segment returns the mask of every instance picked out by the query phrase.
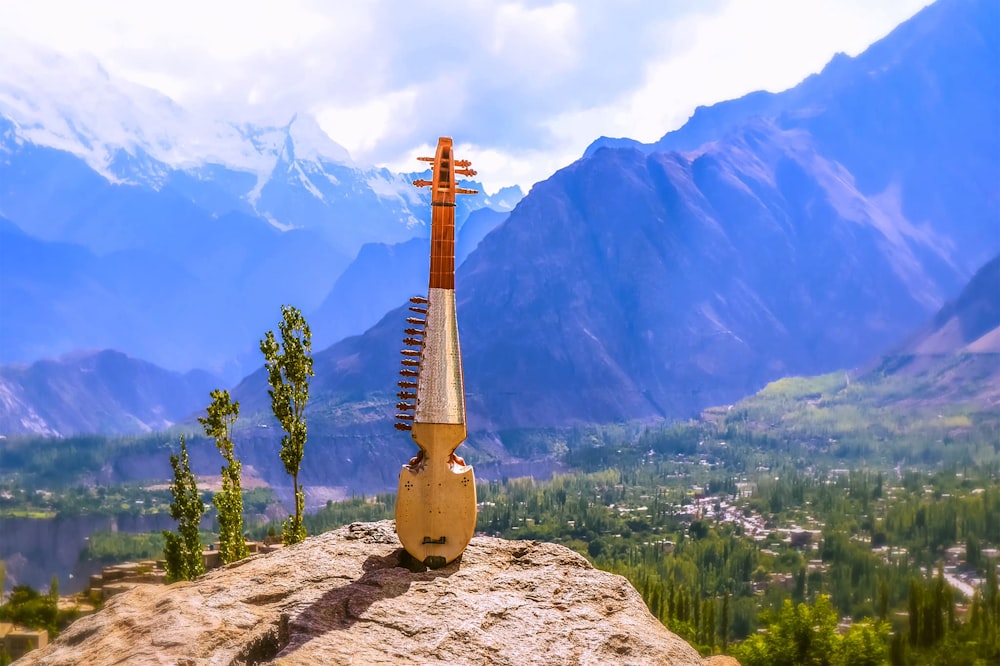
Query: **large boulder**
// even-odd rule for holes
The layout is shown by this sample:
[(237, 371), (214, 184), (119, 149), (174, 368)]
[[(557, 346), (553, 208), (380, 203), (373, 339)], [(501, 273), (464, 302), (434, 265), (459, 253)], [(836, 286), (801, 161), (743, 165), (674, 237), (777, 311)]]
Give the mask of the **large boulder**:
[(390, 520), (377, 523), (356, 523), (265, 555), (258, 555), (211, 572), (196, 581), (163, 586), (141, 585), (110, 600), (100, 612), (76, 621), (55, 642), (24, 657), (24, 664), (293, 664), (571, 664), (656, 664), (701, 666), (702, 660), (697, 651), (662, 625), (648, 611), (638, 593), (624, 578), (593, 568), (582, 556), (555, 544), (475, 537), (460, 560), (438, 570), (426, 570), (402, 551)]

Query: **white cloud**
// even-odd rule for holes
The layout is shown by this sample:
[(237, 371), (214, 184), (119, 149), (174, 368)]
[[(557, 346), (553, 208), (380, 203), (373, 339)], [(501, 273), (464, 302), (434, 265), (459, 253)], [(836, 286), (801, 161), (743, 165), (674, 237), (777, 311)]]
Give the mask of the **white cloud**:
[(3, 31), (69, 54), (91, 53), (113, 74), (164, 92), (197, 116), (283, 125), (296, 113), (310, 112), (337, 143), (349, 148), (355, 161), (399, 166), (420, 147), (448, 134), (467, 147), (490, 190), (516, 181), (525, 188), (576, 158), (599, 135), (624, 136), (650, 141), (679, 126), (696, 107), (761, 89), (780, 90), (819, 70), (837, 50), (855, 54), (926, 4), (928, 0), (784, 0), (684, 2), (680, 0), (600, 0), (442, 3), (431, 0), (331, 3), (320, 0), (290, 0), (280, 3), (257, 0), (175, 0), (168, 2), (37, 0), (31, 3), (0, 3), (0, 79), (3, 75)]
[(490, 50), (497, 61), (506, 63), (515, 70), (530, 70), (533, 75), (531, 83), (535, 85), (541, 80), (545, 80), (566, 71), (579, 61), (580, 38), (577, 11), (573, 5), (564, 2), (548, 6), (531, 8), (515, 3), (501, 4), (494, 15), (492, 41)]

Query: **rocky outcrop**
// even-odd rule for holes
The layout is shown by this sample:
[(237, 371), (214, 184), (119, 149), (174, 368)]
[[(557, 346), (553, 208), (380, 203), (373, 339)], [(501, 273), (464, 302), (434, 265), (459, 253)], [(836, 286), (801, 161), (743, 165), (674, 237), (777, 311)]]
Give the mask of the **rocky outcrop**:
[(702, 665), (698, 652), (651, 617), (637, 592), (625, 579), (593, 568), (583, 557), (559, 545), (476, 537), (460, 560), (439, 570), (426, 570), (402, 552), (391, 521), (377, 523), (358, 523), (309, 539), (296, 546), (253, 557), (212, 572), (195, 581), (163, 586), (141, 585), (110, 600), (100, 612), (76, 621), (52, 644), (25, 657), (24, 664), (310, 664), (606, 664)]

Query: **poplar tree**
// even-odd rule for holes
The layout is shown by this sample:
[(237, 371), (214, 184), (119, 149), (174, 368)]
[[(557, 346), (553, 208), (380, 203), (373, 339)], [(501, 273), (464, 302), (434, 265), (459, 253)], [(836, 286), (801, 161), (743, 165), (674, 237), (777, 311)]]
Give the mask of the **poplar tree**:
[(307, 434), (304, 412), (309, 395), (309, 377), (313, 376), (313, 360), (311, 356), (311, 331), (300, 311), (293, 306), (283, 305), (282, 310), (283, 319), (279, 327), (281, 339), (280, 344), (272, 331), (268, 331), (260, 344), (267, 372), (273, 413), (286, 433), (282, 438), (280, 456), (286, 471), (292, 477), (296, 511), (283, 523), (282, 540), (287, 546), (305, 540), (306, 530), (303, 522), (304, 506), (304, 493), (297, 480), (303, 455)]
[(727, 650), (729, 646), (730, 622), (730, 593), (727, 589), (722, 601), (721, 620), (720, 635), (721, 643), (723, 651)]
[(242, 559), (249, 555), (243, 532), (243, 501), (241, 489), (241, 462), (234, 454), (234, 444), (232, 440), (233, 426), (239, 415), (239, 402), (232, 402), (228, 391), (216, 389), (210, 393), (212, 401), (207, 408), (207, 416), (198, 418), (208, 436), (214, 438), (216, 445), (227, 464), (221, 468), (222, 487), (220, 492), (214, 495), (213, 502), (217, 510), (219, 526), (220, 558), (223, 563), (228, 563)]
[(199, 533), (199, 525), (205, 509), (197, 489), (195, 478), (191, 470), (185, 439), (182, 435), (180, 439), (181, 447), (180, 456), (171, 453), (170, 460), (174, 476), (170, 489), (173, 499), (170, 508), (170, 516), (179, 523), (177, 534), (164, 529), (166, 569), (168, 581), (191, 580), (203, 574), (205, 570)]

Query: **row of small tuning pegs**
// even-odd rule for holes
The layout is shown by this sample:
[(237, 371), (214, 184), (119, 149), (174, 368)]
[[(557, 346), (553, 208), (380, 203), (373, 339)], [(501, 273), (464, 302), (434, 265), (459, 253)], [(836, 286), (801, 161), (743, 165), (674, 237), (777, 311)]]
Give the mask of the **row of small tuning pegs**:
[(421, 354), (426, 327), (428, 299), (421, 296), (415, 296), (410, 299), (409, 311), (424, 317), (410, 316), (406, 320), (409, 325), (404, 331), (403, 344), (407, 347), (400, 351), (402, 357), (400, 374), (402, 378), (397, 385), (403, 390), (396, 394), (400, 401), (396, 404), (397, 410), (395, 428), (402, 431), (411, 431), (414, 418)]

